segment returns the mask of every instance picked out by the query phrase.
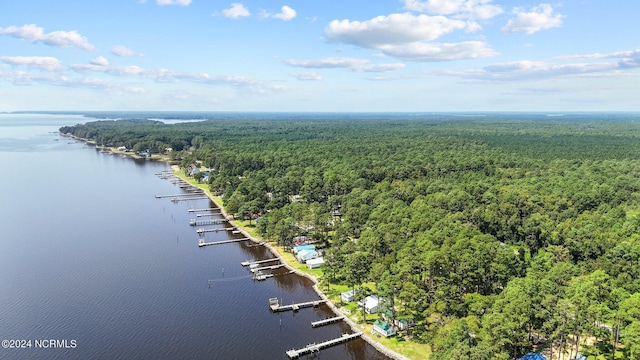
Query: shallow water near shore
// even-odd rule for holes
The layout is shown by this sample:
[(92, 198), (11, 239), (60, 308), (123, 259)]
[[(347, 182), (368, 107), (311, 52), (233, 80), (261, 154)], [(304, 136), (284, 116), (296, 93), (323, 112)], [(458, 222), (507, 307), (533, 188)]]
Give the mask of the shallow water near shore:
[[(313, 329), (310, 322), (333, 316), (326, 306), (276, 314), (268, 309), (268, 298), (277, 296), (285, 304), (319, 299), (308, 279), (278, 271), (276, 277), (260, 282), (253, 281), (248, 270), (240, 265), (241, 260), (272, 258), (267, 248), (244, 242), (198, 248), (198, 236), (189, 221), (194, 215), (188, 209), (212, 207), (210, 200), (172, 202), (169, 198), (155, 199), (156, 194), (178, 194), (184, 190), (155, 174), (170, 168), (167, 164), (128, 158), (106, 153), (56, 133), (60, 126), (89, 121), (83, 117), (0, 114), (0, 162), (4, 169), (0, 188), (0, 339), (32, 340), (30, 348), (0, 349), (0, 359), (286, 359), (286, 350), (338, 337), (351, 330), (343, 322)], [(363, 340), (358, 339), (301, 358), (348, 359), (387, 359)], [(64, 348), (34, 348), (34, 341), (44, 339), (66, 341)], [(207, 233), (206, 241), (226, 240), (232, 237), (229, 232)]]

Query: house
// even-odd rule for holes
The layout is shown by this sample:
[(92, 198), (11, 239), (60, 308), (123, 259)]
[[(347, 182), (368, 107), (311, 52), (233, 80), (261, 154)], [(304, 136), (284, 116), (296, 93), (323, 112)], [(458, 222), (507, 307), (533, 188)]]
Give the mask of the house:
[(120, 146), (116, 149), (119, 151), (127, 151), (127, 150), (126, 146)]
[(309, 238), (308, 236), (298, 236), (294, 238), (293, 237), (293, 242), (298, 246), (306, 244), (308, 244), (310, 239)]
[(414, 324), (413, 320), (401, 319), (396, 319), (395, 321), (394, 319), (394, 324), (398, 329), (402, 330), (406, 330), (410, 328), (411, 327), (415, 326), (415, 322)]
[(311, 259), (306, 261), (306, 266), (307, 264), (308, 269), (312, 269), (319, 268), (324, 264), (324, 261), (322, 257), (316, 257), (318, 258)]
[[(538, 353), (529, 353), (518, 359), (521, 360), (546, 360), (546, 358), (542, 355)], [(579, 359), (578, 355), (577, 357), (576, 355), (576, 359)]]
[(396, 331), (393, 327), (383, 320), (377, 319), (374, 323), (373, 327), (373, 331), (377, 332), (385, 336), (386, 337), (394, 336), (396, 333)]
[(350, 302), (354, 301), (357, 291), (351, 290), (344, 292), (340, 295), (342, 302)]
[(317, 251), (313, 250), (302, 250), (297, 253), (296, 257), (298, 261), (302, 263), (306, 263), (306, 261), (319, 257), (319, 255)]
[(315, 251), (315, 245), (302, 245), (298, 246), (295, 246), (293, 249), (294, 254), (298, 254), (300, 251), (305, 250), (311, 250)]
[(365, 312), (371, 314), (378, 312), (380, 309), (380, 299), (376, 294), (368, 296), (362, 301), (359, 301), (358, 304), (359, 308), (364, 308)]

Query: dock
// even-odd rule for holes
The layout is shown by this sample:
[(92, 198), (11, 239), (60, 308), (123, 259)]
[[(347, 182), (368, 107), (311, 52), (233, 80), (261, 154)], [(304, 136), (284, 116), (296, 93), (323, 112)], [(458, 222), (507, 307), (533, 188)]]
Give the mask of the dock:
[(287, 356), (291, 359), (294, 359), (306, 354), (318, 352), (323, 349), (346, 342), (359, 337), (364, 333), (360, 332), (357, 332), (350, 334), (343, 334), (341, 337), (316, 344), (310, 344), (303, 348), (299, 349), (293, 349), (286, 352)]
[(203, 208), (201, 209), (189, 209), (188, 212), (203, 212), (207, 211), (220, 210), (219, 208)]
[(296, 303), (288, 305), (280, 305), (277, 298), (269, 298), (269, 304), (271, 311), (276, 312), (291, 311), (289, 310), (297, 311), (302, 308), (313, 307), (317, 307), (322, 304), (326, 302), (326, 300), (318, 300), (300, 303)]
[(261, 267), (254, 267), (249, 270), (252, 272), (259, 272), (265, 270), (272, 270), (280, 268), (284, 266), (284, 264), (279, 264), (277, 265)]
[(334, 317), (321, 320), (312, 322), (311, 325), (313, 327), (319, 327), (337, 322), (341, 321), (345, 318), (342, 316), (337, 316), (339, 317)]
[[(197, 194), (193, 194), (183, 193), (181, 194), (165, 194), (155, 195), (156, 198), (177, 197), (186, 196), (193, 196)], [(198, 193), (197, 195), (204, 195), (204, 192), (200, 192), (202, 193)]]
[(267, 274), (260, 272), (254, 273), (253, 280), (262, 281), (266, 280), (266, 279), (274, 276), (274, 274)]
[(194, 226), (209, 225), (220, 224), (224, 222), (228, 222), (228, 220), (226, 219), (190, 219), (189, 225)]
[(242, 266), (249, 266), (252, 264), (261, 264), (281, 260), (278, 258), (273, 258), (269, 259), (266, 259), (254, 261), (248, 261), (248, 260), (241, 263)]
[(239, 239), (235, 239), (227, 240), (212, 242), (207, 242), (206, 243), (204, 239), (199, 239), (198, 246), (201, 247), (216, 245), (226, 244), (231, 243), (245, 241), (250, 239), (248, 238), (241, 238)]
[(171, 199), (172, 202), (187, 201), (193, 200), (197, 200), (210, 199), (206, 196), (191, 196), (189, 197), (175, 197)]
[(196, 214), (196, 217), (206, 217), (221, 216), (221, 213), (219, 212), (214, 212), (216, 213), (204, 214)]
[(216, 232), (229, 230), (227, 228), (223, 227), (219, 227), (217, 228), (207, 228), (209, 229), (201, 228), (196, 230), (196, 233), (201, 234), (209, 232)]

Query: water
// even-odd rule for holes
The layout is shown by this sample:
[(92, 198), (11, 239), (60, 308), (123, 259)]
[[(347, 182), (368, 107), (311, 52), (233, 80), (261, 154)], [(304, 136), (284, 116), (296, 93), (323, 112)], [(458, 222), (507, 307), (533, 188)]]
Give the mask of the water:
[[(105, 154), (80, 142), (56, 134), (58, 127), (88, 121), (80, 116), (16, 115), (0, 114), (0, 164), (2, 168), (0, 187), (0, 339), (31, 340), (31, 349), (0, 349), (1, 359), (286, 359), (286, 350), (334, 338), (351, 331), (342, 322), (313, 330), (310, 322), (334, 315), (325, 307), (275, 314), (268, 309), (268, 298), (277, 297), (288, 303), (318, 299), (309, 280), (295, 275), (284, 275), (254, 283), (240, 261), (273, 257), (267, 249), (244, 242), (198, 248), (196, 230), (188, 224), (193, 215), (187, 209), (212, 207), (208, 199), (174, 203), (168, 198), (156, 199), (155, 194), (174, 194), (182, 192), (177, 186), (155, 174), (169, 168), (166, 164)], [(358, 339), (322, 351), (313, 357), (328, 359), (387, 359), (363, 340)], [(35, 348), (37, 339), (43, 345), (42, 339), (57, 340), (64, 348)], [(230, 239), (228, 232), (206, 234), (207, 241)]]

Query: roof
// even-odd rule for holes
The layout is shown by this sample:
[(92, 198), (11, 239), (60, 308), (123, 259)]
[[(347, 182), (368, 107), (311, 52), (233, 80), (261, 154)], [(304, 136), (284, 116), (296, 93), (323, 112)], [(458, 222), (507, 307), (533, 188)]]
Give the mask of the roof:
[(389, 330), (391, 327), (389, 324), (384, 321), (377, 319), (376, 321), (375, 319), (374, 326), (375, 326), (385, 331)]
[(546, 360), (546, 358), (542, 355), (538, 353), (529, 353), (518, 359), (521, 360)]
[(294, 252), (299, 252), (303, 250), (315, 250), (315, 245), (302, 245), (294, 247)]
[(318, 258), (311, 259), (306, 261), (306, 264), (309, 265), (320, 264), (324, 264), (324, 259), (322, 257), (318, 257)]
[(315, 250), (311, 250), (303, 249), (298, 252), (298, 256), (302, 258), (302, 257), (309, 256), (317, 256), (318, 254)]

